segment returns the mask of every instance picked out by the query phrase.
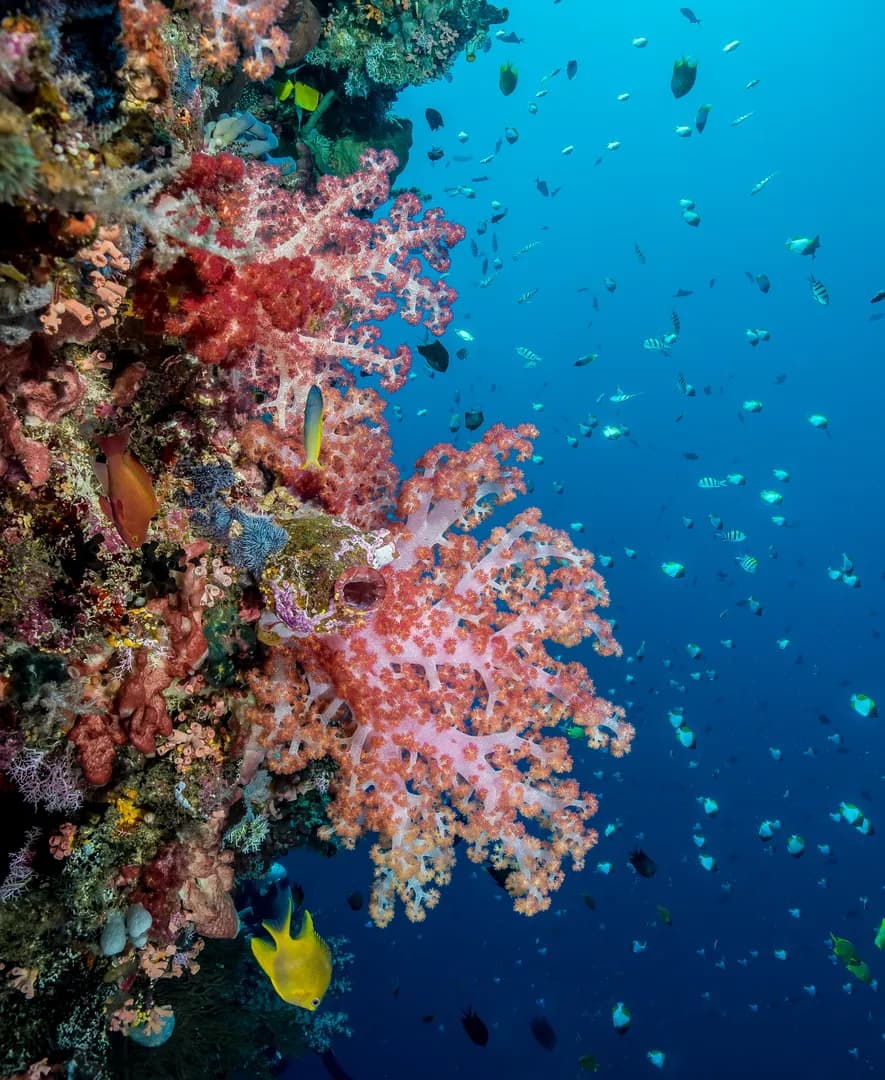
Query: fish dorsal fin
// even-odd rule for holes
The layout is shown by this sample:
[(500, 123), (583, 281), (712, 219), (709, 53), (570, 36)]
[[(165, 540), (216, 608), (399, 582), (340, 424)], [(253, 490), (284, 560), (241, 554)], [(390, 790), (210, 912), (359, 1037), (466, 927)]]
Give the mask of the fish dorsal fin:
[[(273, 947), (274, 951), (282, 944), (291, 938), (292, 901), (291, 896), (289, 896), (285, 915), (279, 924), (275, 924), (267, 922), (262, 923), (263, 928), (269, 933), (272, 938), (274, 943)], [(253, 938), (253, 942), (257, 939)]]
[(326, 957), (331, 961), (331, 952), (328, 945), (323, 938), (318, 935), (315, 930), (313, 920), (310, 912), (305, 909), (304, 917), (301, 929), (296, 940), (308, 944), (314, 942), (320, 947)]

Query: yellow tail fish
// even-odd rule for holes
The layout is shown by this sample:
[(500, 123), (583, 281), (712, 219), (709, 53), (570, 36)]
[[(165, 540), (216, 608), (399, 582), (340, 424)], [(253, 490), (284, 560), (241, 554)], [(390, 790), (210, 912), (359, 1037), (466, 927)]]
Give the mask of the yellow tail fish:
[(324, 406), (322, 393), (318, 385), (314, 384), (309, 390), (305, 406), (303, 426), (303, 444), (305, 455), (305, 461), (301, 468), (322, 468), (318, 460), (322, 442), (323, 412)]

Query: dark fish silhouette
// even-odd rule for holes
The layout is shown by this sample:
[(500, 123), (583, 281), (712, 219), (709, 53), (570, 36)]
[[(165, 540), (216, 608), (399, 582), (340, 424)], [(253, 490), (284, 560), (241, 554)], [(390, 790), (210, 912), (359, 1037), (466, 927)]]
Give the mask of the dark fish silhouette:
[(444, 155), (444, 150), (440, 147), (434, 146), (427, 152), (427, 156), (431, 162), (439, 161)]
[(498, 223), (507, 215), (507, 210), (504, 210), (492, 216), (490, 220), (494, 224)]
[(874, 294), (870, 301), (873, 304), (878, 303), (885, 300), (885, 290), (881, 290)]
[(522, 44), (525, 39), (521, 38), (514, 31), (507, 34), (501, 34), (497, 39), (503, 42), (510, 44)]
[(439, 341), (435, 341), (429, 344), (421, 345), (417, 346), (418, 351), (425, 359), (429, 367), (438, 372), (445, 372), (449, 364), (449, 352)]
[(481, 409), (475, 408), (465, 410), (464, 418), (465, 426), (468, 430), (474, 431), (481, 426), (484, 420), (484, 415)]
[(546, 181), (538, 178), (535, 179), (536, 187), (539, 193), (544, 197), (548, 197), (550, 193), (548, 185)]
[(489, 1034), (487, 1026), (479, 1016), (472, 1008), (468, 1007), (462, 1014), (462, 1024), (466, 1033), (473, 1043), (479, 1046), (486, 1046), (489, 1038)]
[(353, 911), (359, 911), (363, 908), (364, 901), (362, 893), (358, 891), (354, 891), (349, 893), (346, 899), (349, 906)]
[(693, 12), (690, 8), (686, 7), (680, 8), (680, 13), (692, 24), (700, 25), (701, 21)]
[(351, 1080), (350, 1075), (341, 1066), (331, 1049), (327, 1049), (320, 1055), (320, 1059), (330, 1077), (334, 1080)]
[(629, 861), (639, 875), (645, 878), (651, 878), (657, 873), (657, 866), (654, 860), (649, 857), (642, 849), (636, 849), (629, 855)]
[(569, 60), (566, 69), (567, 79), (572, 80), (576, 76), (578, 69), (578, 64), (576, 60)]
[(536, 1017), (531, 1021), (530, 1025), (532, 1033), (535, 1039), (542, 1048), (551, 1051), (555, 1048), (557, 1039), (555, 1032), (548, 1020), (543, 1017)]
[(693, 294), (693, 290), (687, 290), (680, 288), (673, 294), (673, 298), (680, 298), (689, 296)]
[(431, 131), (435, 131), (445, 126), (442, 114), (437, 110), (429, 107), (425, 112), (425, 116)]

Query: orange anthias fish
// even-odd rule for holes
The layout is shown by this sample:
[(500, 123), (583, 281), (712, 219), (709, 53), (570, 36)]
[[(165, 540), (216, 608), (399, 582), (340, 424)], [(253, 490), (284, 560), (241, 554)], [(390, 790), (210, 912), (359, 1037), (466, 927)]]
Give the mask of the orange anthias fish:
[(331, 981), (332, 965), (331, 953), (325, 941), (317, 935), (310, 913), (305, 909), (303, 924), (296, 938), (291, 937), (292, 901), (290, 895), (283, 923), (278, 926), (266, 922), (261, 924), (272, 937), (274, 943), (255, 937), (250, 940), (253, 954), (280, 997), (288, 1003), (313, 1011), (318, 1007)]
[(101, 507), (114, 524), (122, 538), (130, 548), (136, 549), (144, 543), (150, 521), (159, 510), (159, 503), (154, 492), (151, 478), (142, 465), (128, 449), (130, 431), (125, 429), (112, 435), (96, 437), (98, 444), (106, 459), (104, 463), (94, 462), (94, 468), (106, 495), (100, 499)]

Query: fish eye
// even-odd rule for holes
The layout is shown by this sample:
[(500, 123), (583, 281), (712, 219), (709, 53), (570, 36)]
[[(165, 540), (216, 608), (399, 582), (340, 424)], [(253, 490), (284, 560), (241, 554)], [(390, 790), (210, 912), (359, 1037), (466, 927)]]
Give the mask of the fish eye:
[(311, 1003), (314, 1007), (318, 1006), (320, 1002), (318, 998), (314, 998)]

